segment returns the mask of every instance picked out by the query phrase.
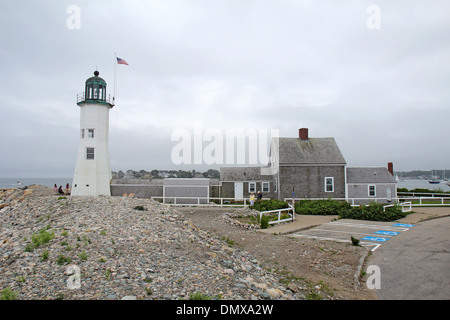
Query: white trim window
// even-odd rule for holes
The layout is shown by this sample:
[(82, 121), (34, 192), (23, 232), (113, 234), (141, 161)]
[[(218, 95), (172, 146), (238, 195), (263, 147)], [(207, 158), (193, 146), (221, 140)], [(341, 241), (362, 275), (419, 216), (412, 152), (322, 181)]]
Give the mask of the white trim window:
[(269, 191), (270, 193), (270, 183), (268, 182), (262, 182), (262, 192), (268, 193)]
[(371, 197), (376, 197), (376, 186), (374, 185), (368, 185), (368, 196)]
[(94, 138), (94, 129), (87, 129), (87, 137), (90, 138)]
[(325, 176), (324, 181), (325, 192), (334, 192), (334, 177), (326, 177)]
[(85, 137), (85, 129), (81, 129), (81, 138), (84, 139)]
[(87, 147), (86, 150), (86, 159), (89, 160), (94, 160), (95, 150), (95, 148), (89, 147)]
[(249, 182), (248, 186), (249, 188), (249, 193), (256, 193), (256, 182)]

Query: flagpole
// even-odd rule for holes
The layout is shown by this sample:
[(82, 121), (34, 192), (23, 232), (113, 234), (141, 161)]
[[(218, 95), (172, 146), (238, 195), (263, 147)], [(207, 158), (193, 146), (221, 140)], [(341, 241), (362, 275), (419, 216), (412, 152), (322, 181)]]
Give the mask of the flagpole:
[(113, 100), (113, 104), (115, 104), (116, 88), (116, 74), (117, 62), (117, 58), (116, 53), (115, 51), (114, 67), (114, 87)]

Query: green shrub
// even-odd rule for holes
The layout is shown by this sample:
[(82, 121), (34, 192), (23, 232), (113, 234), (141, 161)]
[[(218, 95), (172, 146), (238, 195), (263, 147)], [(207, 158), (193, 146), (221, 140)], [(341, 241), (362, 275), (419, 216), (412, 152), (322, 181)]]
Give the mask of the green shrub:
[(351, 209), (341, 213), (340, 218), (377, 221), (392, 221), (400, 219), (406, 216), (406, 213), (402, 212), (401, 208), (397, 206), (387, 208), (383, 211), (384, 204), (380, 204), (373, 202), (366, 206), (352, 207)]
[(289, 207), (288, 203), (285, 202), (277, 199), (270, 199), (272, 200), (267, 200), (257, 201), (251, 206), (248, 208), (253, 209), (259, 211), (267, 211), (285, 208)]
[(351, 241), (353, 246), (360, 246), (360, 240), (351, 236)]
[(261, 229), (265, 229), (269, 227), (269, 218), (266, 216), (262, 216), (261, 218), (260, 225)]
[(347, 211), (351, 208), (350, 204), (344, 201), (340, 201), (328, 199), (326, 200), (302, 200), (295, 203), (295, 211), (297, 214), (308, 215), (339, 215), (343, 212)]

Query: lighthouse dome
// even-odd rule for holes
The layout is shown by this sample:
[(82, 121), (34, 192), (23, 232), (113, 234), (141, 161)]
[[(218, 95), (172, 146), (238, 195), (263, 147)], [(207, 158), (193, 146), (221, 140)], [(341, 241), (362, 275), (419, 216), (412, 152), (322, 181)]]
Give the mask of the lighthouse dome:
[(94, 76), (87, 79), (86, 82), (86, 86), (89, 83), (95, 83), (104, 85), (106, 88), (106, 82), (103, 78), (99, 77), (99, 72), (97, 70), (94, 72)]
[(81, 106), (87, 103), (99, 103), (108, 105), (110, 108), (114, 105), (113, 98), (111, 101), (111, 97), (106, 95), (106, 86), (107, 86), (106, 82), (103, 78), (99, 77), (99, 73), (96, 69), (93, 76), (87, 79), (85, 83), (85, 92), (77, 98), (77, 104)]

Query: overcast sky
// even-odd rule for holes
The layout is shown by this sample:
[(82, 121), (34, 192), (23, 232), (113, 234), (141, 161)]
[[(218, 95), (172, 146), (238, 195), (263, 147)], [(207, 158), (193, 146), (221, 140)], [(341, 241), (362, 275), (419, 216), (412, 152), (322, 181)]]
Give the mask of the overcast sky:
[(450, 169), (450, 2), (439, 0), (405, 1), (236, 0), (84, 1), (0, 0), (0, 7), (0, 177), (73, 177), (79, 141), (79, 108), (76, 104), (76, 95), (84, 91), (84, 82), (97, 69), (108, 84), (108, 95), (114, 92), (115, 53), (130, 65), (117, 65), (116, 106), (110, 110), (110, 157), (112, 170), (193, 169), (217, 168), (221, 165), (175, 165), (170, 155), (177, 143), (171, 140), (172, 134), (178, 129), (194, 133), (194, 122), (199, 123), (203, 131), (214, 130), (225, 135), (227, 129), (278, 130), (281, 137), (298, 137), (298, 128), (307, 127), (311, 137), (335, 137), (348, 166), (384, 166), (392, 160), (395, 170), (432, 169)]

